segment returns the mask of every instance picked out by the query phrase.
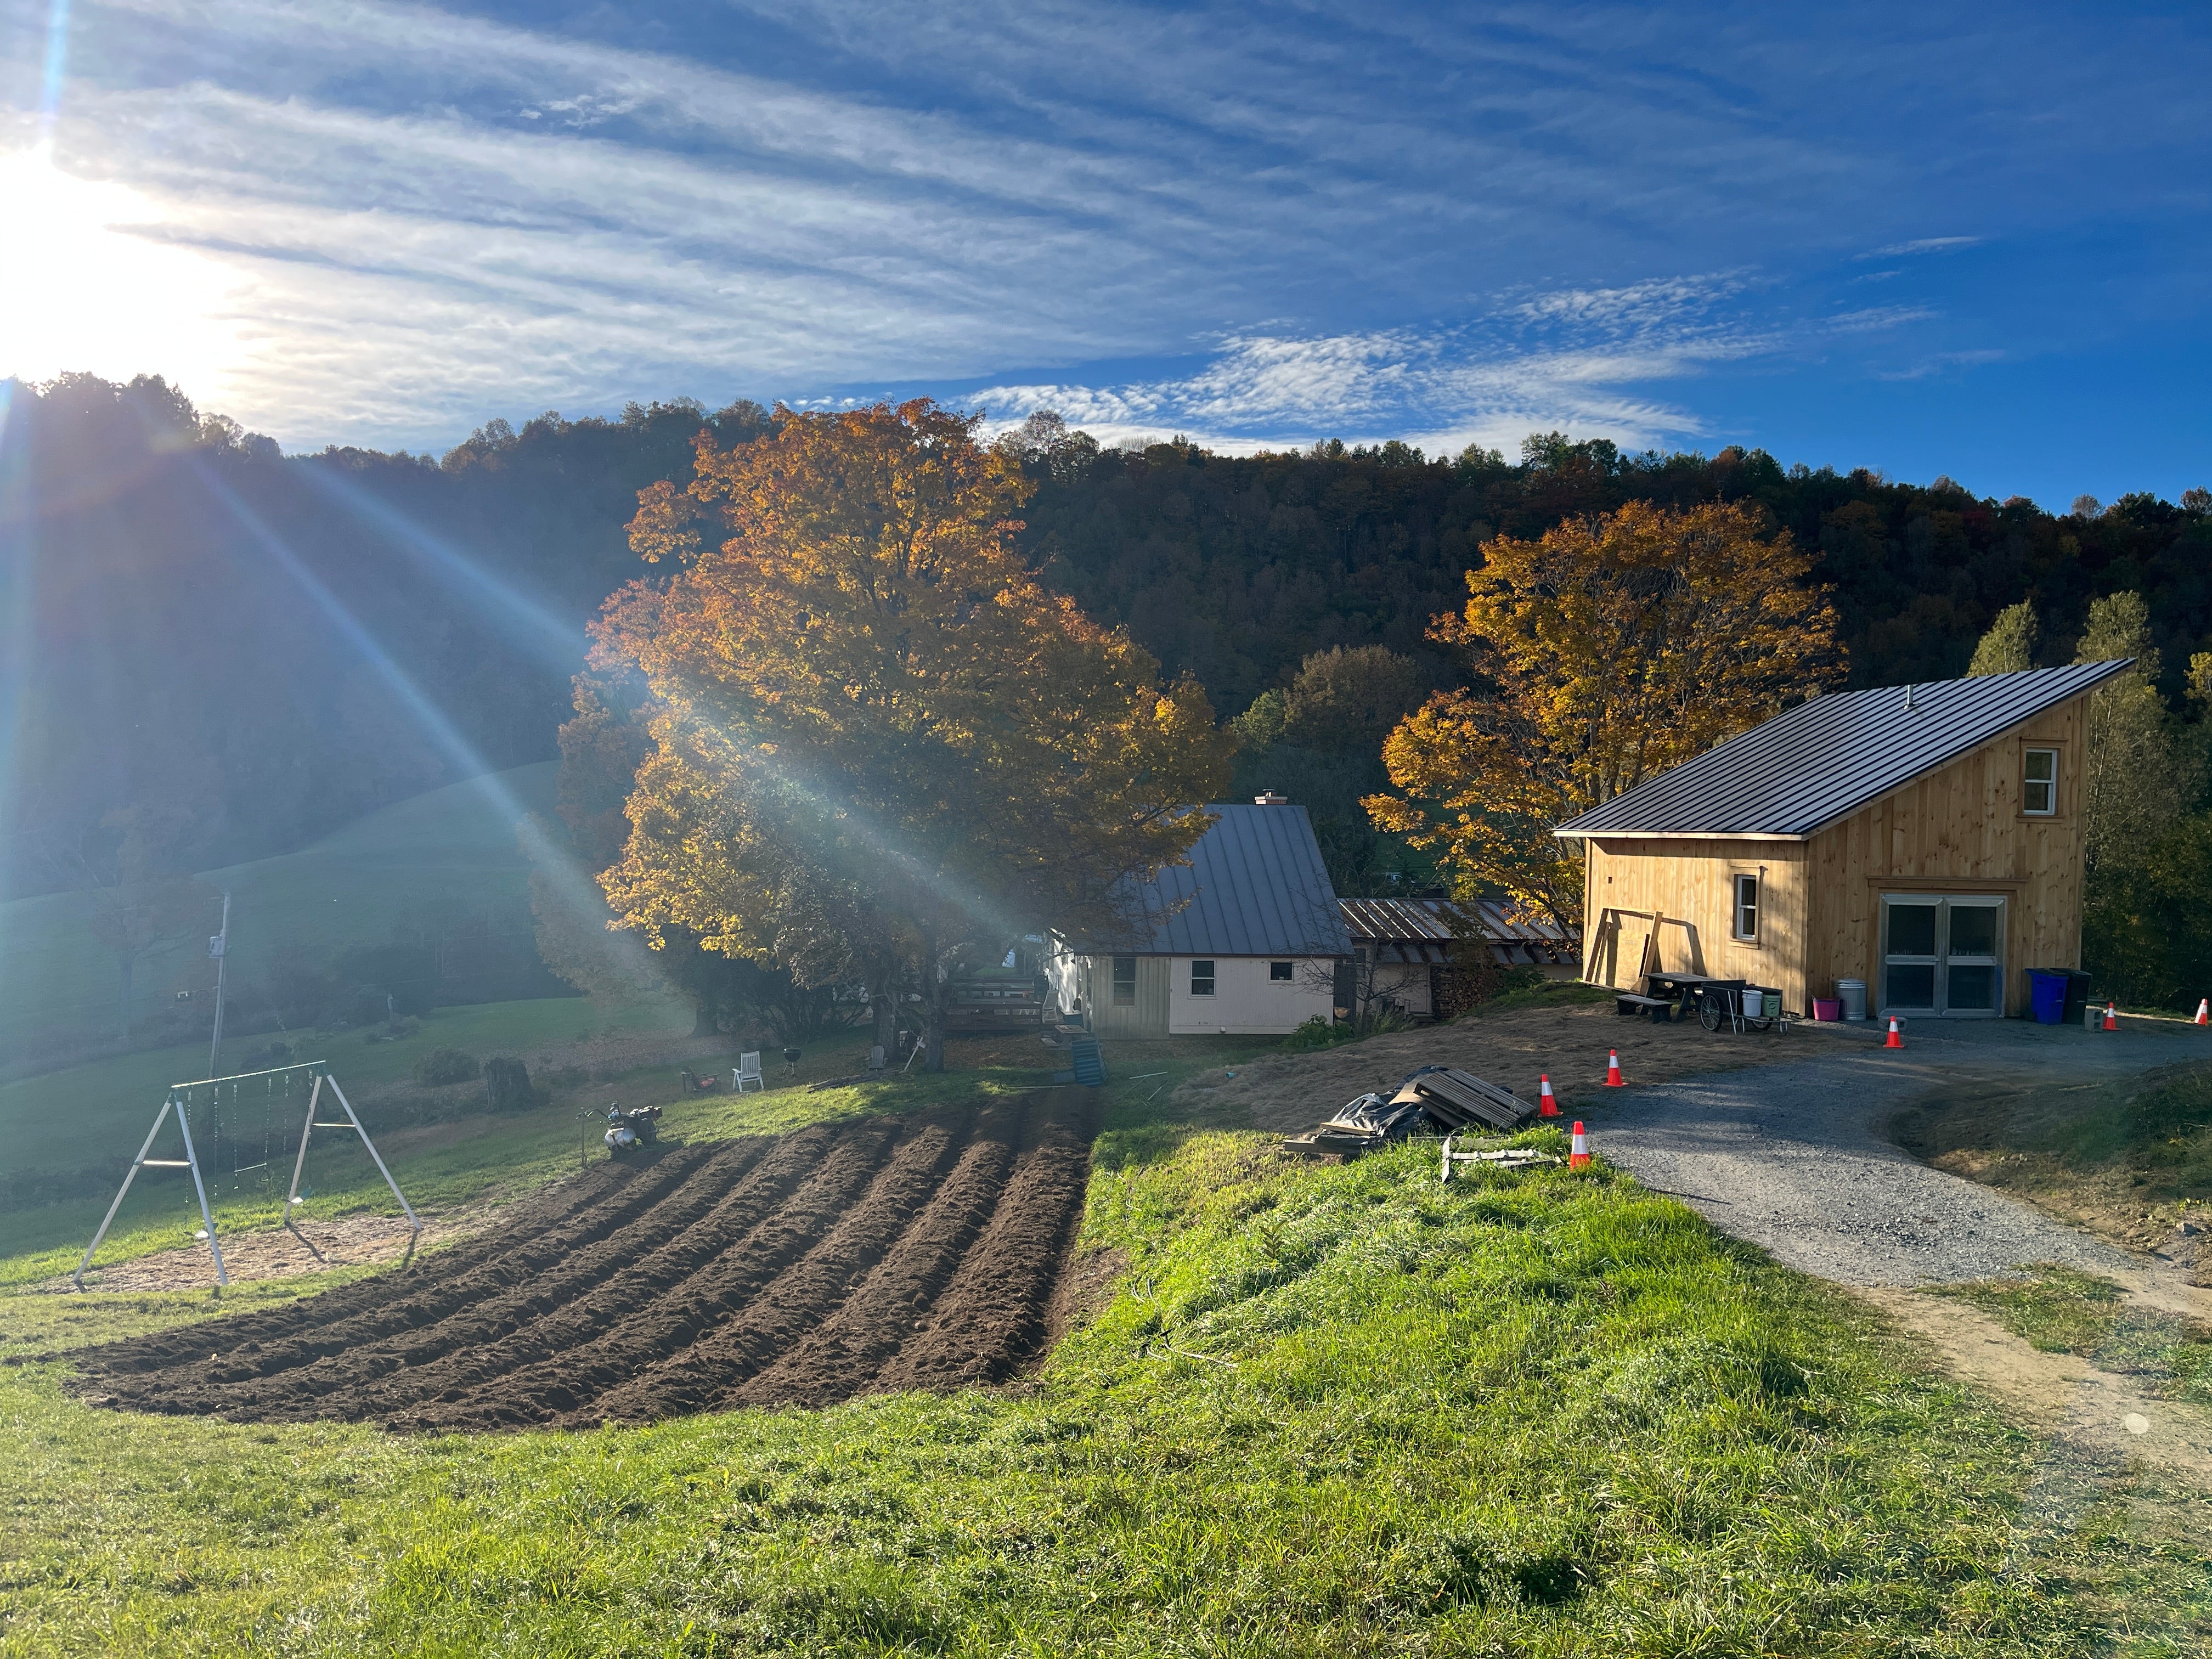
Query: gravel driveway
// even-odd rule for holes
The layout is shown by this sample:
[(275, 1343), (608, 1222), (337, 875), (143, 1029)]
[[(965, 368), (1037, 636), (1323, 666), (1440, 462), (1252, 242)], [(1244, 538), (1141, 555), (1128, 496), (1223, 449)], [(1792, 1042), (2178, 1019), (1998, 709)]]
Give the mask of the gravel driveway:
[[(1881, 1138), (1881, 1127), (1900, 1107), (1934, 1091), (2106, 1079), (2212, 1054), (2212, 1036), (2183, 1026), (2137, 1027), (2111, 1035), (2008, 1020), (1915, 1024), (1903, 1052), (1884, 1050), (1879, 1031), (1860, 1027), (1810, 1027), (1776, 1038), (1803, 1056), (1782, 1063), (1638, 1088), (1582, 1106), (1595, 1152), (1654, 1187), (1682, 1197), (1724, 1231), (1761, 1246), (1790, 1267), (1848, 1285), (1900, 1286), (1978, 1279), (2028, 1261), (2057, 1261), (2108, 1274), (2134, 1265), (2124, 1252), (2024, 1204), (1921, 1163)], [(1770, 1041), (1721, 1036), (1713, 1042)]]

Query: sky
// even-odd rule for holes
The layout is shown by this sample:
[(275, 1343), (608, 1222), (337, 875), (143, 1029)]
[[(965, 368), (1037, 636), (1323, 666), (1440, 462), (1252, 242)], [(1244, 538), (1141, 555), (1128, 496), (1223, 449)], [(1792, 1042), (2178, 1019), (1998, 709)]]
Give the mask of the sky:
[(614, 414), (629, 399), (750, 398), (808, 408), (928, 393), (1006, 422), (1047, 406), (1109, 442), (1182, 434), (1227, 451), (1400, 437), (1436, 453), (1556, 429), (1639, 448), (1763, 447), (1779, 458), (2043, 501), (2212, 484), (2212, 7), (2170, 5), (1217, 7), (941, 0), (937, 3), (408, 5), (301, 0), (0, 0), (0, 375), (155, 373), (290, 450), (341, 444), (441, 451), (493, 416)]

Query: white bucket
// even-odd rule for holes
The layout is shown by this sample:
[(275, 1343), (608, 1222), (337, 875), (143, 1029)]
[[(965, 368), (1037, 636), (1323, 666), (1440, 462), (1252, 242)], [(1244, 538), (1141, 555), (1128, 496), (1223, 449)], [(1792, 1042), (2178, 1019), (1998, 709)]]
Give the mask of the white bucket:
[(1765, 1017), (1763, 994), (1756, 988), (1747, 988), (1741, 994), (1742, 1013), (1746, 1018), (1761, 1018)]
[(1864, 981), (1855, 979), (1839, 979), (1837, 982), (1837, 997), (1842, 1004), (1843, 1018), (1848, 1021), (1863, 1021), (1867, 1017), (1867, 986)]

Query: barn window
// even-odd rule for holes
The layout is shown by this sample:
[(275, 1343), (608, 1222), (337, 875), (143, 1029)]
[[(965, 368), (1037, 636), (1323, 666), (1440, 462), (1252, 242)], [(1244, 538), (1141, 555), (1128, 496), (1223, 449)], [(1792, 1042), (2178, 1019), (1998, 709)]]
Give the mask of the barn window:
[(2050, 816), (2055, 814), (2057, 752), (2055, 749), (2031, 748), (2025, 750), (2022, 811), (2029, 816)]
[(1293, 978), (1293, 963), (1286, 961), (1270, 962), (1270, 981), (1291, 981)]
[(1755, 874), (1739, 874), (1734, 877), (1733, 936), (1740, 939), (1755, 940), (1758, 937), (1759, 901), (1759, 877)]
[(1212, 996), (1215, 990), (1215, 963), (1212, 959), (1191, 961), (1190, 994), (1194, 996)]
[(1112, 1005), (1118, 1006), (1133, 1006), (1136, 1000), (1136, 958), (1133, 956), (1117, 956), (1113, 958), (1111, 994)]

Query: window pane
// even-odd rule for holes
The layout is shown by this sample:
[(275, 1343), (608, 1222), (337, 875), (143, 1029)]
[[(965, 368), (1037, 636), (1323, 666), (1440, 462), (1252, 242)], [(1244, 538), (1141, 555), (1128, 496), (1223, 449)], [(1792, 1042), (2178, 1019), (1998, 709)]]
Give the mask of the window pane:
[(1996, 970), (1993, 967), (1952, 965), (1948, 971), (1948, 1008), (1954, 1011), (1988, 1010), (1995, 1006)]
[(1887, 969), (1884, 1006), (1911, 1009), (1934, 1008), (1935, 970), (1933, 964), (1917, 965), (1892, 965)]
[(1935, 952), (1936, 908), (1934, 904), (1891, 904), (1888, 908), (1888, 937), (1887, 951), (1890, 956), (1932, 956)]
[(1758, 878), (1754, 876), (1739, 876), (1735, 878), (1736, 902), (1734, 932), (1738, 938), (1752, 939), (1757, 936), (1758, 910)]
[(1997, 934), (1997, 908), (1991, 906), (1954, 906), (1951, 910), (1948, 954), (1954, 957), (1989, 957), (1996, 955)]
[(2054, 798), (2055, 786), (2049, 782), (2029, 781), (2025, 787), (2023, 806), (2027, 812), (2033, 815), (2051, 815), (2055, 811)]
[(1291, 981), (1293, 978), (1293, 964), (1290, 962), (1271, 962), (1270, 966), (1270, 976), (1272, 981)]
[(1117, 957), (1113, 959), (1112, 1001), (1117, 1006), (1133, 1006), (1135, 1001), (1136, 958), (1133, 957)]
[(2026, 777), (2028, 781), (2050, 782), (2055, 779), (2057, 752), (2051, 750), (2031, 750), (2026, 751)]
[(1214, 994), (1214, 963), (1211, 960), (1194, 960), (1191, 964), (1191, 994), (1210, 996)]

